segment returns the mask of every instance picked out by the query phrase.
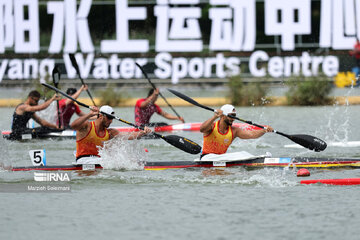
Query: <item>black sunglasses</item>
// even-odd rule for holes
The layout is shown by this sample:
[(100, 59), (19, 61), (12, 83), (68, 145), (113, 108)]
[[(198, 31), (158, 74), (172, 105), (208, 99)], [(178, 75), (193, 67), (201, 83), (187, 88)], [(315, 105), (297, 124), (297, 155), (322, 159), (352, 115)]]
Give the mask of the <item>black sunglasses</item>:
[[(105, 116), (110, 120), (114, 119), (116, 117), (109, 115), (100, 113), (104, 116)], [(98, 118), (100, 115), (101, 114), (98, 114)]]
[(115, 117), (110, 115), (106, 115), (106, 117), (110, 120), (114, 119)]

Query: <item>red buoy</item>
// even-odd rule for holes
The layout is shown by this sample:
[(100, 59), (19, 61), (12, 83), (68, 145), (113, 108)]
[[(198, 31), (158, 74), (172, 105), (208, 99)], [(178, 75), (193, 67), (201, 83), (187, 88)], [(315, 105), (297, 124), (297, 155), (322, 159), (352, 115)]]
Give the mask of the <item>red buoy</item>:
[(143, 149), (145, 150), (143, 151), (148, 152), (148, 149), (146, 148)]
[(310, 176), (310, 174), (309, 170), (308, 170), (304, 168), (300, 169), (299, 169), (297, 173), (297, 177), (303, 177)]
[(327, 179), (309, 180), (303, 180), (299, 183), (304, 184), (313, 184), (318, 183), (334, 185), (359, 185), (360, 183), (360, 178), (348, 178), (344, 179)]

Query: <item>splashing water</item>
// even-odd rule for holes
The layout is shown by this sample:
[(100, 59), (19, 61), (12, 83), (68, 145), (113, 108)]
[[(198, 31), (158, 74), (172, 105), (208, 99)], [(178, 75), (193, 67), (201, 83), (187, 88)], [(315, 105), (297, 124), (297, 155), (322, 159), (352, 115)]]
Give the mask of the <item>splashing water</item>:
[[(326, 132), (326, 136), (325, 141), (343, 142), (345, 143), (349, 141), (349, 134), (352, 128), (350, 120), (351, 109), (350, 111), (349, 105), (343, 106), (335, 105), (335, 108), (331, 111), (330, 111), (327, 124), (321, 128), (321, 131)], [(340, 120), (339, 116), (341, 116)]]
[(56, 124), (57, 124), (58, 119), (57, 112), (57, 105), (56, 101), (53, 101), (49, 106), (49, 107), (41, 111), (37, 112), (37, 115), (41, 118), (51, 123)]
[(129, 140), (125, 137), (121, 138), (120, 136), (106, 142), (103, 147), (99, 149), (99, 154), (101, 157), (101, 164), (104, 169), (125, 170), (143, 170), (144, 166), (144, 163), (146, 159), (146, 155), (143, 147), (140, 141), (136, 140)]
[[(352, 125), (351, 127), (350, 117), (351, 111), (349, 107), (349, 103), (347, 97), (345, 106), (341, 106), (337, 103), (334, 104), (334, 108), (330, 113), (328, 119), (327, 125), (326, 125), (324, 130), (322, 127), (321, 131), (327, 132), (325, 140), (328, 141), (341, 142), (345, 143), (349, 141), (348, 137), (351, 130)], [(348, 91), (344, 95), (349, 97), (354, 89), (354, 87), (352, 84)], [(342, 116), (340, 120), (337, 117)], [(339, 120), (334, 120), (337, 119)]]
[(260, 187), (263, 186), (268, 186), (278, 188), (290, 186), (295, 186), (298, 184), (296, 180), (292, 178), (290, 173), (289, 170), (283, 169), (280, 173), (278, 169), (265, 169), (259, 174), (255, 174), (248, 178), (245, 182), (246, 183), (250, 184), (254, 184)]
[[(347, 105), (345, 109), (345, 110), (339, 107), (336, 107), (334, 111), (331, 112), (329, 116), (328, 121), (326, 128), (329, 133), (327, 135), (326, 140), (330, 141), (339, 142), (347, 142), (350, 128), (349, 119), (349, 113)], [(336, 119), (335, 116), (342, 116), (344, 117), (340, 120), (342, 121), (337, 120), (333, 120)]]
[[(296, 178), (294, 178), (294, 170), (286, 169), (263, 169), (255, 171), (248, 171), (242, 168), (225, 169), (203, 169), (201, 176), (197, 175), (189, 175), (187, 171), (185, 178), (184, 176), (177, 175), (172, 177), (171, 181), (176, 182), (196, 183), (205, 184), (213, 184), (220, 185), (235, 184), (245, 186), (252, 186), (261, 187), (266, 186), (274, 188), (281, 188), (289, 186), (295, 186), (299, 184)], [(166, 181), (170, 181), (167, 178)]]
[(0, 155), (3, 156), (8, 156), (6, 157), (2, 157), (1, 161), (0, 162), (0, 170), (10, 166), (12, 165), (11, 162), (11, 158), (9, 154), (7, 142), (6, 143), (1, 133), (0, 134)]

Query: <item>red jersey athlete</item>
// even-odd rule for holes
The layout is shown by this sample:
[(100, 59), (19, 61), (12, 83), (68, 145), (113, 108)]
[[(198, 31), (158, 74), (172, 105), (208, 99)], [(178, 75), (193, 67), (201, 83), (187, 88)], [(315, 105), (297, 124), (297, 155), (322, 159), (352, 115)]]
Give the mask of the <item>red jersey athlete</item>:
[[(75, 112), (78, 116), (81, 116), (86, 115), (80, 110), (79, 106), (70, 99), (63, 99), (59, 101), (59, 108), (60, 112), (61, 126), (64, 128), (70, 128), (70, 122), (71, 118)], [(78, 91), (74, 88), (68, 88), (66, 92), (69, 95), (76, 99), (78, 98), (82, 91), (86, 90), (88, 89), (87, 85), (82, 85), (82, 86)]]
[(184, 119), (182, 117), (178, 117), (168, 113), (164, 111), (156, 104), (155, 103), (158, 97), (159, 93), (159, 89), (153, 90), (155, 89), (151, 89), (148, 94), (148, 97), (145, 99), (140, 99), (136, 102), (135, 109), (135, 124), (141, 126), (160, 126), (169, 125), (165, 123), (150, 123), (150, 119), (151, 117), (155, 112), (160, 115), (170, 120), (179, 120), (184, 123)]

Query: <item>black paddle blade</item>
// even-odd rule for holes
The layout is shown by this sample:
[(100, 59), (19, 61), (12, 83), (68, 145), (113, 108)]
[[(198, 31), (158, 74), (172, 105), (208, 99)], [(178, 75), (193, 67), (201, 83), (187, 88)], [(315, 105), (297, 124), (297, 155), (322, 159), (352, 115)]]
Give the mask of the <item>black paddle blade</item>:
[(145, 77), (147, 79), (154, 89), (157, 87), (152, 83), (147, 74), (141, 65), (139, 65), (136, 61), (135, 63), (137, 66), (141, 71)]
[(180, 149), (188, 153), (193, 154), (199, 154), (201, 151), (201, 146), (194, 142), (186, 138), (180, 136), (174, 135), (169, 135), (165, 136), (161, 136), (164, 140), (175, 147)]
[(208, 110), (213, 111), (215, 110), (211, 108), (203, 105), (199, 103), (193, 99), (181, 93), (171, 89), (166, 89), (178, 97), (192, 104)]
[(288, 138), (294, 142), (304, 147), (314, 151), (319, 152), (325, 150), (327, 146), (326, 142), (318, 138), (313, 136), (300, 134), (298, 135), (289, 135), (278, 132), (277, 133), (282, 135)]
[(72, 65), (75, 69), (78, 74), (80, 75), (79, 72), (79, 68), (75, 58), (74, 54), (69, 54), (69, 57), (71, 61)]
[(58, 66), (55, 65), (55, 66), (52, 72), (52, 76), (54, 85), (57, 89), (60, 79), (60, 74), (61, 74)]

